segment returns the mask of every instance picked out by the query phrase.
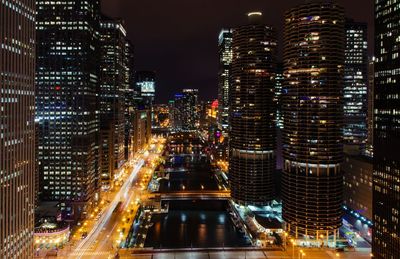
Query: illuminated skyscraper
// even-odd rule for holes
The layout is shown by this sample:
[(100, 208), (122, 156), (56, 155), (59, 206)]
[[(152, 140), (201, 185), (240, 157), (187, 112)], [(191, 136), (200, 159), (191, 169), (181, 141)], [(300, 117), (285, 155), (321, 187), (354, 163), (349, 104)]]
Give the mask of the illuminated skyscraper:
[(271, 202), (274, 198), (273, 176), (275, 172), (275, 128), (274, 81), (276, 69), (276, 36), (274, 30), (270, 27), (262, 24), (262, 13), (255, 12), (248, 14), (249, 23), (233, 30), (233, 58), (231, 68), (230, 115), (230, 133), (229, 178), (232, 198), (236, 203), (248, 205), (265, 205)]
[(367, 23), (354, 22), (353, 20), (346, 20), (346, 40), (345, 59), (344, 82), (344, 143), (353, 149), (360, 154), (361, 148), (365, 149), (365, 145), (367, 137), (367, 107), (368, 69), (367, 36)]
[(283, 71), (283, 65), (282, 63), (278, 63), (277, 65), (275, 81), (275, 95), (274, 99), (276, 106), (276, 126), (281, 129), (283, 128), (282, 104), (282, 94), (284, 90), (283, 87), (284, 76)]
[(199, 114), (197, 110), (198, 100), (198, 89), (183, 89), (182, 93), (181, 93), (175, 95), (173, 113), (173, 118), (174, 122), (173, 125), (175, 129), (186, 130), (193, 130), (198, 127), (199, 119)]
[(135, 81), (136, 87), (140, 92), (141, 101), (141, 105), (150, 110), (154, 103), (155, 98), (156, 86), (156, 76), (155, 72), (151, 71), (138, 71), (136, 72)]
[(51, 1), (37, 0), (37, 55), (36, 78), (37, 89), (36, 96), (36, 118), (39, 124), (39, 134), (38, 155), (40, 178), (40, 197), (42, 201), (60, 201), (68, 214), (77, 216), (86, 209), (95, 196), (98, 170), (97, 160), (99, 123), (98, 111), (99, 75), (99, 40), (98, 35), (100, 3), (96, 0), (82, 1)]
[(125, 95), (129, 87), (129, 75), (125, 75), (129, 65), (126, 55), (127, 40), (126, 33), (122, 20), (113, 19), (103, 16), (100, 22), (101, 55), (100, 70), (100, 92), (99, 96), (100, 104), (100, 158), (100, 178), (104, 188), (110, 187), (114, 174), (120, 170), (125, 161)]
[(392, 259), (399, 258), (400, 252), (400, 156), (399, 148), (400, 146), (400, 22), (400, 2), (391, 0), (375, 0), (375, 88), (374, 92), (375, 98), (374, 109), (375, 113), (374, 142), (373, 208), (373, 219), (374, 225), (372, 249), (374, 258), (383, 259)]
[(125, 44), (125, 62), (126, 66), (125, 69), (125, 80), (127, 83), (127, 89), (125, 89), (125, 159), (128, 160), (133, 153), (131, 146), (133, 134), (134, 113), (137, 107), (136, 99), (138, 95), (134, 81), (134, 47), (129, 40)]
[(9, 0), (0, 2), (0, 109), (0, 258), (33, 258), (34, 203), (35, 191), (35, 135), (34, 112), (35, 98), (34, 100), (35, 60), (35, 0)]
[(284, 118), (283, 141), (283, 152), (284, 164), (282, 181), (283, 205), (283, 218), (287, 224), (287, 228), (296, 238), (305, 235), (318, 238), (322, 235), (326, 237), (338, 236), (338, 230), (341, 225), (343, 184), (341, 165), (343, 158), (343, 82), (345, 58), (345, 28), (344, 9), (332, 1), (320, 1), (300, 5), (287, 11), (285, 15), (284, 40), (284, 59), (285, 87), (288, 91), (283, 97), (283, 112)]
[(374, 85), (375, 81), (374, 68), (374, 58), (369, 59), (368, 72), (368, 102), (367, 121), (368, 133), (366, 147), (365, 151), (365, 155), (370, 156), (368, 157), (373, 157), (373, 153), (374, 125)]
[(228, 132), (229, 118), (229, 100), (230, 78), (230, 70), (232, 59), (232, 29), (223, 29), (220, 33), (218, 38), (219, 56), (218, 93), (218, 101), (219, 105), (218, 110), (218, 126), (226, 136)]

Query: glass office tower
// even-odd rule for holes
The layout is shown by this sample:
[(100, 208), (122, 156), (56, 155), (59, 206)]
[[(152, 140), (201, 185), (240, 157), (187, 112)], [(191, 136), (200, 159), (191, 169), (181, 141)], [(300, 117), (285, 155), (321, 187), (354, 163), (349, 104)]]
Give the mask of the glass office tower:
[(218, 38), (219, 58), (218, 88), (218, 126), (222, 131), (226, 137), (228, 133), (229, 119), (229, 100), (230, 78), (230, 74), (232, 58), (232, 29), (223, 29), (220, 33)]
[(99, 121), (98, 112), (99, 76), (99, 32), (98, 34), (100, 4), (98, 0), (82, 1), (75, 0), (69, 1), (46, 1), (38, 0), (37, 5), (37, 31), (36, 102), (36, 119), (39, 124), (39, 132), (38, 155), (40, 179), (40, 200), (45, 201), (59, 201), (61, 206), (71, 215), (76, 216), (82, 213), (94, 198), (96, 190), (98, 177), (98, 166), (97, 162)]
[(35, 146), (34, 101), (35, 57), (35, 0), (9, 0), (0, 2), (0, 140), (0, 258), (33, 258), (34, 205), (35, 189)]
[(383, 259), (392, 259), (399, 258), (400, 252), (400, 229), (399, 225), (400, 219), (400, 153), (398, 149), (400, 145), (400, 22), (400, 2), (389, 0), (375, 0), (375, 88), (374, 93), (375, 97), (374, 108), (375, 113), (374, 142), (373, 205), (373, 220), (374, 224), (372, 249), (374, 258)]
[(114, 176), (119, 173), (125, 161), (125, 128), (126, 124), (125, 103), (126, 94), (129, 88), (129, 75), (126, 74), (129, 65), (127, 57), (127, 40), (126, 31), (122, 20), (109, 18), (102, 15), (100, 23), (100, 36), (101, 46), (100, 51), (101, 55), (100, 60), (100, 92), (99, 96), (100, 124), (100, 155), (99, 159), (100, 163), (100, 178), (104, 189), (109, 188), (112, 184)]
[(344, 143), (349, 146), (354, 146), (356, 152), (360, 153), (361, 150), (365, 148), (368, 130), (367, 125), (367, 119), (368, 99), (367, 95), (368, 83), (368, 64), (367, 41), (367, 24), (351, 20), (347, 20), (345, 25), (346, 33), (345, 65), (344, 76)]

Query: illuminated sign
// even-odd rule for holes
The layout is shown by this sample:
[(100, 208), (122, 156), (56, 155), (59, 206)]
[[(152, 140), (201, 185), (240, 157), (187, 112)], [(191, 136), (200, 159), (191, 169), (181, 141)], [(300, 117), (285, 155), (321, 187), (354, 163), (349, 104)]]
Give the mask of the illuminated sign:
[(151, 81), (142, 81), (144, 82), (139, 82), (138, 85), (140, 86), (142, 94), (143, 93), (154, 93), (155, 91), (155, 82)]

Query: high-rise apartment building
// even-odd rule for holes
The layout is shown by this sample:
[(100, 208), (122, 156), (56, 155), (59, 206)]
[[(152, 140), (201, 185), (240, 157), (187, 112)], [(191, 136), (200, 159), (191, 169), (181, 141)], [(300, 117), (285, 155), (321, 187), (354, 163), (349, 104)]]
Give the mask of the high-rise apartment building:
[(365, 145), (367, 137), (367, 109), (368, 70), (367, 36), (367, 24), (351, 20), (347, 20), (345, 25), (346, 35), (345, 61), (344, 78), (344, 143), (356, 152), (360, 153), (361, 149), (365, 149)]
[(175, 94), (173, 113), (173, 126), (175, 129), (186, 130), (194, 130), (199, 125), (199, 121), (198, 102), (198, 89), (183, 89), (182, 93)]
[(39, 132), (38, 155), (40, 179), (40, 200), (45, 201), (57, 201), (62, 202), (63, 207), (70, 215), (77, 216), (86, 209), (95, 196), (98, 178), (98, 163), (97, 165), (99, 124), (98, 107), (99, 79), (99, 20), (100, 4), (98, 0), (80, 1), (51, 1), (37, 0), (37, 34), (36, 97), (36, 119), (39, 124)]
[(33, 243), (35, 188), (35, 146), (34, 101), (35, 59), (35, 0), (9, 0), (0, 2), (0, 129), (0, 258), (33, 258)]
[(100, 40), (101, 44), (100, 73), (100, 86), (99, 99), (100, 121), (100, 144), (99, 148), (100, 174), (100, 178), (103, 188), (110, 188), (114, 174), (120, 171), (125, 161), (125, 122), (126, 124), (125, 103), (126, 93), (129, 88), (129, 75), (126, 74), (129, 65), (126, 50), (127, 45), (126, 31), (122, 20), (113, 19), (103, 16), (100, 22)]
[(398, 149), (400, 145), (400, 22), (400, 2), (391, 0), (375, 0), (375, 86), (374, 93), (375, 97), (374, 108), (375, 115), (374, 120), (374, 144), (373, 203), (373, 219), (374, 225), (372, 249), (374, 258), (383, 259), (392, 259), (399, 258), (400, 252), (400, 155)]
[(218, 110), (218, 126), (222, 131), (225, 136), (228, 134), (229, 118), (229, 101), (230, 79), (230, 70), (232, 59), (232, 29), (223, 29), (220, 33), (218, 38), (219, 58), (218, 88), (218, 101), (219, 105)]
[(283, 215), (288, 231), (298, 239), (303, 235), (318, 238), (322, 235), (326, 238), (338, 236), (338, 230), (341, 225), (343, 184), (341, 166), (343, 159), (343, 83), (345, 59), (345, 26), (344, 9), (332, 1), (319, 1), (300, 5), (289, 10), (285, 15), (284, 38), (284, 53), (285, 87), (288, 91), (283, 97), (283, 114), (284, 118), (283, 141), (283, 154), (284, 164), (282, 180)]
[(230, 113), (230, 127), (229, 178), (232, 199), (237, 203), (245, 205), (265, 205), (271, 202), (274, 198), (273, 176), (275, 171), (275, 128), (274, 81), (276, 69), (276, 38), (275, 31), (269, 26), (262, 23), (262, 14), (258, 12), (248, 13), (249, 23), (233, 30), (233, 58), (231, 68)]

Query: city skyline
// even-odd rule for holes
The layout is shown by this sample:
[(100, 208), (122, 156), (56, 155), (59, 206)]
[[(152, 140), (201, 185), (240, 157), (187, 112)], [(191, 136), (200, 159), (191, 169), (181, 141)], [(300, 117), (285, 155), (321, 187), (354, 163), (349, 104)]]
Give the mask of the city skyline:
[[(246, 13), (256, 10), (264, 13), (264, 22), (276, 28), (279, 42), (282, 46), (283, 34), (283, 17), (286, 10), (306, 1), (305, 0), (275, 1), (256, 0), (250, 1), (230, 1), (226, 0), (212, 1), (194, 1), (174, 0), (166, 2), (161, 2), (154, 5), (152, 1), (111, 0), (102, 0), (103, 12), (113, 17), (123, 17), (126, 23), (129, 38), (136, 48), (142, 50), (136, 53), (136, 65), (139, 70), (153, 70), (157, 72), (158, 84), (159, 88), (156, 97), (156, 103), (166, 103), (172, 95), (184, 88), (199, 88), (201, 100), (211, 99), (217, 96), (217, 90), (214, 86), (218, 83), (218, 45), (215, 40), (218, 36), (221, 29), (236, 27), (246, 22)], [(369, 55), (373, 56), (373, 0), (340, 0), (337, 2), (346, 8), (346, 15), (358, 22), (366, 22), (368, 26), (368, 37)], [(278, 60), (282, 61), (282, 48), (280, 45)], [(171, 64), (169, 60), (175, 60)], [(361, 6), (363, 11), (359, 12)]]
[(290, 258), (397, 259), (400, 254), (399, 212), (400, 202), (400, 156), (396, 149), (400, 144), (400, 0), (368, 0), (369, 5), (361, 6), (359, 0), (295, 0), (269, 3), (259, 0), (248, 2), (209, 2), (173, 0), (167, 3), (134, 2), (126, 0), (78, 0), (58, 1), (36, 0), (1, 0), (0, 14), (0, 258), (60, 258), (87, 259), (152, 257), (215, 258)]

